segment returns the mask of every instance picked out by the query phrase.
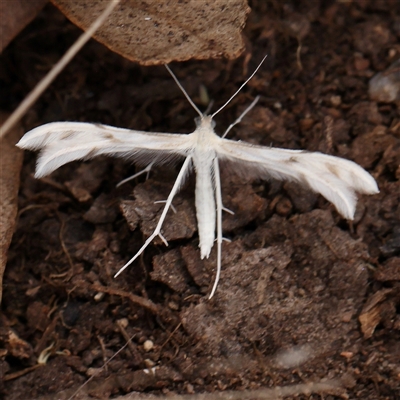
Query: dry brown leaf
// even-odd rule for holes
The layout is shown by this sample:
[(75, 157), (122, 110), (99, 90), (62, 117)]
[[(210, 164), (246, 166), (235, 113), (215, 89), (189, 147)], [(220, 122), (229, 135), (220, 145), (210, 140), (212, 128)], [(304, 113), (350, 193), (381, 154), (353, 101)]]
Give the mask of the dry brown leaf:
[(373, 294), (369, 299), (368, 299), (361, 312), (359, 316), (359, 320), (361, 325), (361, 329), (364, 335), (364, 338), (367, 339), (371, 338), (376, 328), (382, 319), (382, 314), (386, 307), (384, 302), (389, 294), (392, 292), (392, 289), (383, 289)]
[[(191, 58), (202, 59), (223, 57), (232, 58), (238, 57), (244, 48), (241, 31), (245, 24), (245, 19), (250, 10), (246, 0), (214, 0), (210, 2), (195, 0), (171, 0), (167, 1), (151, 0), (144, 0), (139, 2), (135, 0), (126, 0), (121, 2), (108, 20), (95, 34), (94, 38), (116, 52), (128, 59), (144, 65), (164, 64), (173, 61), (184, 61)], [(73, 23), (86, 30), (94, 20), (106, 6), (110, 0), (80, 0), (51, 0)]]
[(0, 44), (0, 52), (2, 52), (5, 48), (21, 30), (33, 20), (41, 9), (49, 0), (0, 0), (0, 35), (1, 39)]
[[(0, 303), (2, 296), (2, 281), (7, 259), (7, 251), (11, 241), (17, 216), (17, 199), (19, 187), (20, 173), (23, 160), (23, 152), (14, 145), (19, 140), (23, 133), (22, 128), (18, 126), (10, 130), (6, 136), (0, 139)], [(5, 113), (0, 113), (0, 125), (3, 124), (7, 117)]]

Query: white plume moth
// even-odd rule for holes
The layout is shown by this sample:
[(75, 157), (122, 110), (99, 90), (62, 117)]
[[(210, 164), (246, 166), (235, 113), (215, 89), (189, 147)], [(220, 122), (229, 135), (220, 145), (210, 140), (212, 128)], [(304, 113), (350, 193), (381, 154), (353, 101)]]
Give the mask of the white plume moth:
[(210, 298), (214, 295), (219, 279), (221, 270), (222, 232), (222, 213), (224, 209), (222, 201), (220, 175), (220, 162), (237, 163), (262, 179), (271, 177), (277, 179), (295, 181), (319, 193), (332, 203), (343, 217), (353, 220), (356, 204), (356, 192), (364, 194), (374, 194), (380, 192), (373, 177), (356, 163), (345, 159), (315, 152), (264, 147), (225, 139), (226, 133), (256, 104), (257, 98), (234, 123), (230, 125), (222, 137), (218, 136), (214, 131), (214, 118), (234, 97), (255, 74), (266, 57), (247, 80), (223, 106), (211, 115), (203, 114), (193, 102), (167, 66), (170, 73), (199, 116), (196, 121), (197, 127), (193, 133), (185, 134), (152, 133), (119, 128), (98, 124), (70, 122), (55, 122), (40, 126), (26, 133), (16, 146), (24, 149), (41, 150), (38, 160), (35, 177), (39, 178), (49, 174), (59, 167), (71, 161), (82, 159), (89, 159), (98, 155), (106, 155), (144, 161), (150, 165), (163, 162), (172, 157), (181, 157), (183, 164), (165, 204), (160, 218), (154, 231), (135, 255), (118, 271), (117, 276), (134, 261), (158, 235), (167, 245), (161, 231), (164, 220), (175, 196), (182, 185), (187, 174), (194, 169), (196, 176), (195, 201), (201, 259), (209, 256), (216, 238), (217, 246), (217, 266), (216, 275)]

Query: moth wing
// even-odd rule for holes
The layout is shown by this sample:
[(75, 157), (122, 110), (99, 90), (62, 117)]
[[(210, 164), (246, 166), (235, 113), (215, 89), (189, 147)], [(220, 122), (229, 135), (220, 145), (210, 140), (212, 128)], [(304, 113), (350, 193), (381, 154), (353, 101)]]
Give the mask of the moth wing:
[(107, 125), (73, 122), (55, 122), (40, 126), (26, 133), (16, 145), (23, 149), (40, 150), (35, 176), (39, 178), (49, 174), (61, 166), (72, 161), (82, 159), (89, 159), (99, 155), (105, 155), (133, 159), (137, 162), (144, 161), (148, 163), (156, 159), (159, 164), (175, 157), (186, 156), (190, 148), (190, 135), (159, 133), (152, 133), (112, 127)]
[(223, 139), (218, 149), (218, 156), (228, 162), (244, 163), (246, 168), (238, 168), (239, 173), (246, 174), (248, 170), (252, 174), (259, 178), (266, 178), (271, 177), (281, 180), (295, 181), (304, 184), (323, 196), (329, 201), (334, 204), (340, 214), (347, 219), (353, 219), (357, 200), (356, 192), (364, 194), (374, 194), (380, 192), (373, 177), (361, 167), (355, 163), (345, 159), (316, 152), (310, 152), (299, 150), (291, 150), (259, 146)]

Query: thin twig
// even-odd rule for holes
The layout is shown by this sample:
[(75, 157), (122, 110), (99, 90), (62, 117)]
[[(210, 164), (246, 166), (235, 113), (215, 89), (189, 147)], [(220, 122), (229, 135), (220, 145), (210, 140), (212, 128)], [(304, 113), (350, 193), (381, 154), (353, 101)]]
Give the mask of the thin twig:
[(85, 386), (95, 377), (102, 371), (106, 368), (109, 363), (121, 352), (127, 347), (128, 343), (132, 340), (135, 335), (133, 335), (130, 339), (130, 340), (125, 343), (125, 345), (120, 348), (113, 356), (109, 358), (107, 362), (105, 362), (98, 372), (94, 374), (77, 389), (68, 399), (69, 400), (73, 399), (78, 392)]
[(141, 360), (142, 358), (140, 353), (136, 346), (132, 341), (132, 340), (135, 335), (131, 336), (130, 337), (125, 329), (125, 328), (120, 320), (118, 320), (117, 323), (120, 332), (126, 341), (128, 346), (131, 353), (132, 358), (137, 360)]
[(160, 350), (161, 352), (161, 350), (171, 339), (177, 330), (181, 327), (182, 323), (180, 322), (179, 322), (175, 329), (172, 331), (164, 343), (161, 345)]
[(138, 305), (148, 310), (154, 314), (158, 315), (160, 312), (160, 308), (154, 303), (150, 300), (144, 298), (122, 290), (113, 288), (106, 287), (99, 284), (93, 284), (88, 286), (89, 288), (96, 291), (127, 298), (133, 303)]
[(4, 382), (19, 378), (19, 377), (23, 376), (32, 371), (43, 366), (42, 364), (36, 364), (32, 366), (16, 372), (4, 375), (2, 379), (3, 379)]
[(137, 393), (133, 393), (116, 398), (115, 400), (202, 400), (248, 400), (252, 399), (269, 400), (277, 400), (288, 396), (309, 395), (312, 393), (323, 393), (341, 396), (346, 396), (346, 391), (339, 380), (328, 380), (324, 382), (314, 382), (303, 384), (298, 384), (286, 386), (279, 386), (272, 388), (264, 388), (255, 390), (235, 391), (227, 391), (210, 393), (175, 395), (169, 393), (167, 397), (158, 395)]
[(78, 39), (70, 48), (58, 62), (27, 96), (5, 122), (0, 129), (0, 138), (4, 136), (9, 130), (13, 126), (24, 116), (27, 111), (47, 88), (57, 76), (92, 36), (95, 32), (105, 21), (120, 1), (121, 0), (112, 0), (108, 5), (101, 15)]
[(58, 211), (56, 211), (57, 216), (61, 224), (59, 232), (59, 238), (61, 245), (62, 249), (68, 260), (70, 267), (70, 271), (68, 271), (71, 275), (68, 280), (71, 278), (74, 270), (74, 265), (72, 259), (63, 239), (64, 230), (65, 226), (65, 220), (63, 219)]

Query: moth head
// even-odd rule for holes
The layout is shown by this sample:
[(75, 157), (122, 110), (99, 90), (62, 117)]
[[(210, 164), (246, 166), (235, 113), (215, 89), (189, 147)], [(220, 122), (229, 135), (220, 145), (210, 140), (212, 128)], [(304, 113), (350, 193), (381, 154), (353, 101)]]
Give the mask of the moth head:
[(201, 126), (210, 125), (212, 129), (214, 129), (216, 125), (216, 123), (212, 118), (212, 116), (203, 115), (202, 117), (197, 117), (195, 118), (196, 128), (198, 128)]

